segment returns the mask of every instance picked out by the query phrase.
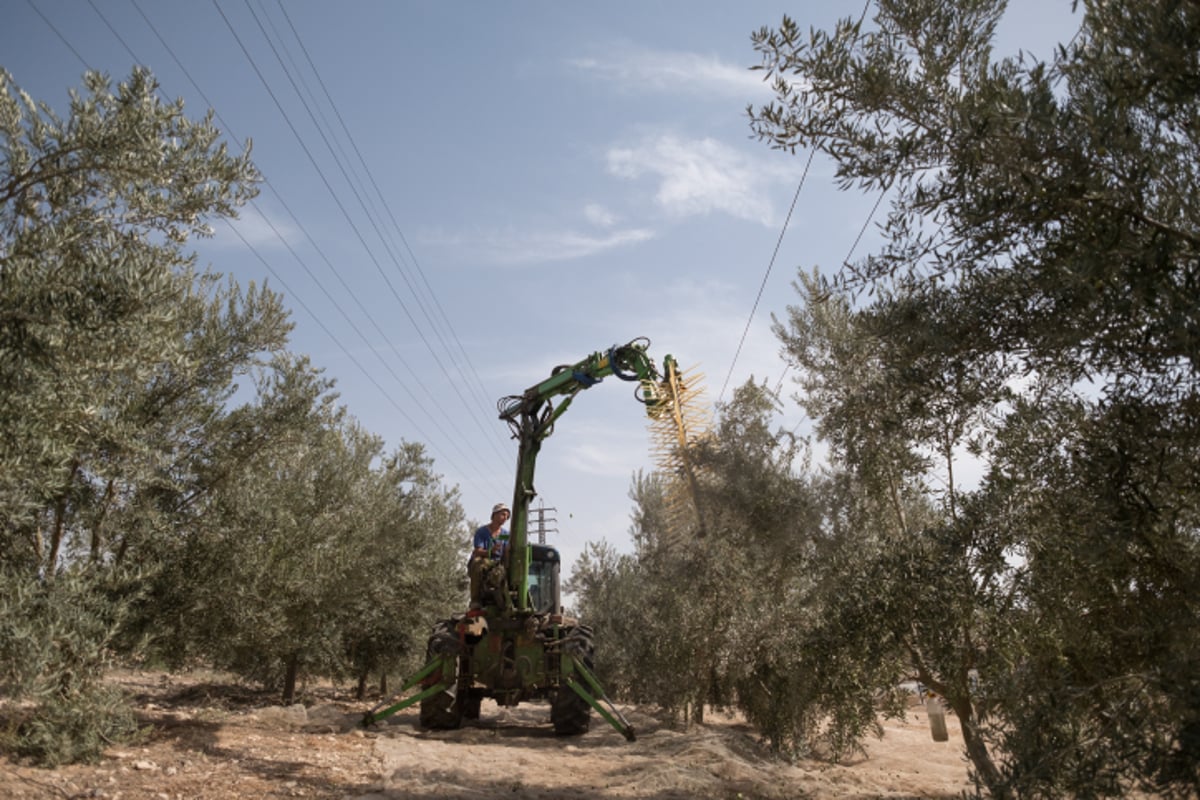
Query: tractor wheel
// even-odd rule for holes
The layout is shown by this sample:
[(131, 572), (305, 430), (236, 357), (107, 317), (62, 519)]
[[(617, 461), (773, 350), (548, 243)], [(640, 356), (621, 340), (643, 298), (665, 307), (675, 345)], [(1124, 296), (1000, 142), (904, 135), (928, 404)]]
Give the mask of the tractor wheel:
[[(462, 703), (452, 687), (448, 690), (441, 692), (422, 701), (420, 708), (420, 726), (430, 729), (456, 729), (460, 727), (463, 716)], [(457, 658), (460, 651), (460, 643), (451, 623), (443, 622), (436, 625), (427, 645), (427, 663), (434, 658), (450, 656)]]
[[(587, 732), (590, 724), (591, 706), (566, 683), (559, 686), (552, 702), (551, 717), (556, 735), (577, 735)], [(565, 630), (563, 641), (563, 652), (579, 660), (590, 672), (593, 667), (593, 648), (591, 630), (585, 625)]]
[(460, 728), (463, 716), (462, 709), (456, 696), (452, 696), (447, 690), (421, 701), (420, 714), (420, 723), (422, 727), (433, 730), (446, 730)]

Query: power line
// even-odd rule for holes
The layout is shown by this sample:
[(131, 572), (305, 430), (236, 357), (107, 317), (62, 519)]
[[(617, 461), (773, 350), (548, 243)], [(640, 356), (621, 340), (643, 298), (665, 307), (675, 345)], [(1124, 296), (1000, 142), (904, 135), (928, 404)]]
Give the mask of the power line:
[[(400, 227), (396, 221), (396, 218), (379, 188), (378, 182), (374, 178), (371, 168), (367, 163), (354, 139), (354, 135), (349, 129), (336, 103), (324, 81), (320, 76), (320, 72), (300, 37), (299, 31), (296, 29), (281, 2), (280, 9), (283, 13), (284, 19), (287, 19), (288, 25), (305, 58), (310, 69), (324, 93), (325, 99), (341, 126), (344, 135), (357, 156), (363, 172), (373, 188), (376, 195), (386, 211), (391, 222), (392, 229), (395, 229), (408, 253), (409, 257), (416, 269), (420, 274), (421, 280), (425, 286), (426, 292), (442, 316), (443, 323), (449, 330), (451, 337), (455, 339), (461, 354), (473, 374), (474, 380), (467, 379), (467, 375), (464, 375), (461, 367), (442, 334), (436, 321), (432, 318), (425, 301), (421, 299), (421, 294), (419, 289), (410, 278), (407, 271), (403, 269), (402, 263), (405, 260), (402, 254), (398, 255), (393, 245), (389, 245), (389, 237), (384, 235), (377, 222), (372, 216), (372, 212), (377, 216), (383, 217), (379, 212), (376, 205), (373, 200), (370, 193), (365, 190), (360, 195), (354, 188), (352, 183), (352, 191), (354, 191), (354, 196), (367, 214), (367, 218), (371, 221), (374, 230), (384, 244), (385, 251), (389, 254), (392, 262), (401, 276), (416, 301), (416, 305), (424, 316), (426, 321), (442, 346), (443, 351), (450, 356), (451, 365), (455, 367), (461, 379), (460, 383), (451, 384), (457, 386), (461, 384), (466, 384), (469, 390), (474, 390), (473, 393), (475, 401), (480, 403), (480, 408), (487, 410), (487, 414), (491, 414), (491, 402), (488, 402), (486, 398), (481, 398), (478, 387), (482, 385), (482, 381), (479, 377), (479, 374), (475, 372), (474, 366), (470, 364), (470, 360), (466, 350), (462, 346), (452, 325), (443, 308), (426, 277), (424, 270), (421, 270), (418, 261)], [(322, 134), (326, 147), (330, 149), (331, 155), (334, 155), (334, 159), (342, 170), (343, 176), (350, 182), (349, 176), (346, 171), (354, 175), (354, 181), (358, 182), (362, 185), (362, 181), (341, 144), (332, 133), (332, 128), (321, 109), (314, 93), (308, 86), (298, 68), (296, 68), (296, 75), (307, 92), (312, 96), (313, 104), (317, 108), (317, 112), (324, 123), (326, 127), (330, 128), (331, 135), (346, 164), (342, 165), (337, 159), (337, 155), (333, 153), (328, 139)], [(271, 21), (269, 14), (266, 14), (264, 9), (263, 17), (265, 17), (280, 44), (283, 49), (284, 54), (288, 55), (288, 60), (293, 62), (293, 68), (297, 67), (282, 37)], [(310, 117), (320, 132), (320, 126), (307, 103), (301, 97), (301, 103), (304, 103)], [(259, 29), (263, 31), (264, 38), (267, 32), (263, 28), (262, 23), (259, 23)], [(284, 73), (287, 73), (287, 67), (283, 65), (282, 59), (279, 66), (283, 67)], [(480, 426), (481, 432), (487, 437), (488, 433), (485, 429)], [(499, 437), (499, 427), (491, 432)], [(300, 95), (299, 89), (297, 89), (293, 81), (293, 89), (296, 89), (296, 94)], [(476, 425), (479, 425), (479, 417), (472, 417), (476, 420)], [(459, 395), (465, 405), (466, 399)], [(506, 457), (501, 453), (497, 453), (501, 458)], [(278, 61), (278, 54), (276, 51), (276, 58)], [(269, 36), (268, 43), (270, 44)]]
[[(460, 467), (434, 444), (433, 438), (428, 435), (378, 382), (320, 319), (316, 312), (311, 309), (298, 294), (292, 291), (285, 280), (243, 235), (227, 219), (230, 228), (251, 252), (314, 320), (336, 346), (364, 375), (367, 379), (418, 433), (426, 439), (431, 449), (435, 451), (450, 465), (465, 476)], [(324, 295), (351, 325), (351, 326), (368, 345), (396, 380), (408, 391), (407, 386), (382, 358), (378, 352), (366, 339), (349, 316), (321, 285), (319, 281), (266, 215), (259, 211), (264, 220), (276, 235), (284, 244), (318, 286)], [(131, 0), (139, 13), (193, 85), (209, 105), (213, 106), (170, 47), (137, 4), (136, 0)], [(88, 0), (93, 10), (135, 62), (141, 60), (92, 0)], [(52, 22), (29, 2), (32, 8), (63, 43), (76, 57), (86, 69), (92, 69), (89, 64)], [(410, 393), (410, 397), (421, 408), (420, 402)]]
[[(874, 215), (883, 196), (886, 192), (886, 188), (876, 202), (868, 215), (855, 240), (842, 263), (845, 267), (864, 234), (866, 229)], [(774, 394), (778, 396), (785, 377), (790, 368), (790, 364), (786, 364), (775, 387)], [(856, 25), (861, 26), (870, 8), (871, 0), (865, 0), (863, 7)], [(810, 152), (809, 163), (811, 162), (816, 149), (814, 145), (813, 152)], [(804, 173), (807, 174), (807, 165)], [(724, 387), (722, 391), (723, 397)]]
[[(283, 278), (231, 222), (225, 220), (227, 226), (291, 295), (344, 354), (380, 392), (414, 429), (428, 441), (432, 449), (437, 450), (432, 440), (396, 401), (375, 379), (370, 373), (321, 320), (317, 314), (310, 308), (299, 295), (292, 291)], [(461, 469), (443, 453), (439, 453), (447, 462), (461, 473)]]
[[(384, 394), (388, 396), (350, 352), (324, 324), (316, 314), (312, 311), (298, 294), (292, 291), (283, 278), (232, 224), (226, 219), (226, 224), (230, 229), (293, 297), (342, 351)], [(88, 4), (135, 62), (141, 60), (92, 0), (88, 0)], [(35, 10), (84, 65), (87, 70), (92, 68), (57, 29), (34, 6)], [(429, 438), (398, 404), (393, 403), (397, 409), (414, 428), (425, 437)], [(325, 296), (341, 311), (340, 307), (326, 291)], [(284, 239), (265, 216), (263, 217), (281, 239)]]
[(65, 46), (69, 49), (86, 69), (90, 69), (90, 65), (49, 19), (45, 16), (32, 0), (25, 0), (29, 6), (45, 23), (54, 33)]
[[(376, 269), (387, 285), (392, 295), (401, 307), (413, 328), (461, 400), (465, 403), (456, 383), (446, 370), (442, 361), (433, 350), (407, 306), (397, 292), (395, 287), (385, 274), (380, 263), (367, 243), (360, 229), (355, 223), (348, 210), (339, 198), (325, 174), (289, 116), (244, 43), (221, 8), (218, 2), (214, 0), (213, 4), (240, 47), (282, 116), (324, 184), (330, 195), (355, 233), (358, 240), (371, 259)], [(354, 301), (361, 312), (366, 317), (383, 340), (387, 343), (395, 357), (410, 374), (410, 381), (406, 382), (400, 379), (369, 341), (359, 332), (360, 336), (368, 347), (373, 350), (389, 372), (405, 390), (413, 401), (426, 413), (442, 433), (446, 435), (434, 417), (412, 393), (408, 386), (408, 382), (414, 382), (423, 390), (435, 407), (445, 412), (428, 386), (406, 362), (400, 354), (400, 349), (390, 339), (376, 320), (364, 306), (356, 294), (349, 286), (341, 275), (341, 271), (336, 268), (314, 240), (308, 235), (309, 241), (331, 272)], [(290, 74), (254, 11), (247, 2), (247, 6), (267, 42), (300, 99), (327, 148), (333, 156), (334, 161), (359, 203), (366, 210), (365, 204), (342, 165), (309, 106), (304, 100), (303, 96)], [(322, 292), (329, 296), (320, 282), (283, 236), (279, 234), (267, 215), (260, 210), (263, 218), (317, 285)], [(300, 229), (306, 230), (279, 192), (267, 181), (276, 196)], [(501, 461), (509, 457), (497, 448), (494, 439), (488, 441)], [(478, 415), (468, 413), (469, 415), (487, 438), (487, 432), (482, 426)], [(382, 239), (379, 229), (367, 211), (367, 220)], [(343, 317), (358, 331), (350, 317), (343, 312)], [(461, 430), (454, 428), (459, 437), (463, 435)], [(206, 101), (211, 108), (213, 103), (205, 97)], [(172, 56), (179, 65), (178, 59), (172, 52)], [(456, 446), (456, 450), (462, 454), (461, 449)], [(162, 42), (162, 37), (156, 32)], [(389, 396), (389, 402), (394, 402)]]
[[(257, 210), (264, 221), (297, 262), (355, 331), (416, 405), (433, 421), (442, 435), (446, 434), (434, 417), (412, 393), (407, 383), (413, 382), (422, 388), (434, 407), (438, 407), (437, 399), (424, 381), (414, 377), (408, 382), (401, 379), (378, 351), (356, 326), (351, 316), (344, 311), (282, 233), (276, 227), (269, 216), (253, 201), (250, 205)], [(269, 180), (263, 175), (263, 183), (269, 188), (297, 226), (302, 231), (315, 251), (354, 302), (363, 316), (368, 320), (405, 370), (416, 375), (400, 353), (400, 348), (391, 340), (335, 267), (316, 241), (309, 236), (306, 229), (283, 197)], [(215, 109), (214, 105), (200, 87), (158, 30), (137, 3), (137, 0), (131, 1), (145, 22), (208, 106)], [(236, 137), (230, 125), (214, 110), (218, 119), (227, 132)], [(137, 59), (136, 55), (130, 50), (130, 55)]]
[(491, 405), (489, 400), (482, 395), (478, 387), (483, 387), (483, 382), (470, 359), (469, 355), (458, 336), (449, 318), (429, 283), (420, 263), (399, 226), (389, 204), (381, 191), (342, 115), (293, 23), (282, 0), (276, 1), (295, 37), (345, 134), (364, 169), (371, 184), (421, 280), (465, 362), (475, 381), (466, 381), (468, 386), (475, 390), (476, 397), (490, 413)]
[(843, 260), (842, 265), (848, 267), (850, 258), (860, 242), (866, 230), (874, 216), (883, 198), (887, 192), (886, 187), (878, 196), (861, 228), (845, 258)]
[(810, 154), (784, 222), (749, 316), (718, 398), (718, 404), (722, 400), (748, 333), (757, 308), (772, 270), (799, 196), (808, 174), (815, 152), (813, 147)]
[[(329, 329), (297, 293), (293, 291), (284, 279), (231, 223), (226, 220), (227, 225), (243, 243), (314, 320), (335, 344), (400, 413), (403, 418), (422, 436), (428, 441), (431, 448), (437, 450), (432, 439), (384, 389)], [(314, 282), (325, 297), (346, 320), (354, 330), (372, 350), (396, 381), (410, 394), (410, 398), (420, 407), (419, 402), (391, 367), (371, 345), (353, 320), (328, 292), (267, 216), (257, 207), (262, 218)], [(92, 0), (87, 0), (90, 6), (118, 41), (135, 61), (142, 61)], [(438, 451), (447, 462), (461, 473), (461, 469), (443, 453)], [(438, 426), (439, 432), (450, 441), (444, 430)], [(466, 453), (458, 452), (466, 458)]]
[[(870, 223), (872, 221), (883, 198), (887, 192), (886, 189), (880, 193), (863, 223), (855, 239), (842, 262), (843, 266), (849, 266), (849, 262), (855, 250), (856, 250)], [(791, 366), (792, 365), (786, 364), (775, 387), (774, 393), (778, 395), (785, 377)]]
[[(374, 252), (367, 243), (363, 233), (334, 189), (325, 173), (321, 168), (312, 152), (303, 139), (291, 118), (242, 39), (220, 5), (219, 0), (213, 0), (213, 4), (277, 108), (295, 137), (335, 203), (343, 215), (387, 286), (422, 342), (433, 357), (439, 368), (465, 407), (466, 403), (457, 384), (447, 370), (443, 361), (435, 352), (406, 304), (391, 281), (387, 276)], [(318, 132), (328, 148), (333, 152), (327, 138), (318, 126)], [(470, 416), (483, 431), (478, 417)], [(279, 57), (268, 37), (268, 43), (279, 60)], [(344, 170), (338, 162), (339, 169), (348, 180)], [(351, 191), (359, 198), (357, 191), (351, 185)], [(251, 8), (251, 13), (258, 23), (258, 18)], [(309, 109), (310, 119), (316, 120)], [(266, 34), (259, 21), (260, 31)], [(293, 82), (293, 88), (299, 93)], [(368, 222), (374, 223), (368, 216)]]

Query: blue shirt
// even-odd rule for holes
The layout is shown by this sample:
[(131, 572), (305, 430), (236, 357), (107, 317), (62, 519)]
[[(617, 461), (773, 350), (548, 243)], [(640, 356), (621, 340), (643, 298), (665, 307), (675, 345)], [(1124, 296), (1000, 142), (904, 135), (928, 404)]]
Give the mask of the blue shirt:
[[(473, 548), (481, 548), (487, 551), (493, 560), (500, 560), (507, 546), (509, 538), (509, 532), (507, 528), (501, 528), (497, 536), (493, 539), (490, 527), (486, 525), (481, 527), (474, 533)], [(493, 544), (498, 542), (501, 545), (497, 552), (493, 553), (492, 548)]]

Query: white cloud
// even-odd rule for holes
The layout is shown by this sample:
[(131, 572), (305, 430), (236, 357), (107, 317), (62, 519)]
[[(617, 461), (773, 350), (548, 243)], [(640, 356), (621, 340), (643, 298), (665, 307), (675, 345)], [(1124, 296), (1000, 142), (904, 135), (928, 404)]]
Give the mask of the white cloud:
[(592, 203), (587, 205), (584, 210), (585, 217), (591, 223), (599, 227), (605, 228), (609, 228), (616, 224), (617, 218), (613, 213), (603, 206), (599, 204)]
[[(272, 215), (265, 214), (259, 203), (241, 208), (238, 220), (228, 220), (228, 226), (218, 226), (214, 228), (215, 235), (213, 240), (216, 245), (242, 249), (248, 244), (256, 249), (272, 249), (285, 247), (287, 243), (297, 244), (302, 237), (298, 229)], [(229, 227), (235, 228), (236, 233), (230, 231)]]
[[(562, 448), (556, 460), (561, 469), (582, 474), (588, 478), (607, 478), (626, 481), (638, 465), (645, 460), (647, 452), (647, 440), (645, 420), (635, 403), (625, 402), (618, 404), (604, 403), (598, 398), (589, 398), (590, 411), (571, 420), (569, 448)], [(613, 408), (621, 421), (621, 427), (616, 429), (595, 419), (596, 414), (603, 408)], [(628, 400), (627, 393), (620, 393), (622, 402)], [(619, 385), (615, 379), (610, 383)]]
[(553, 231), (518, 231), (510, 229), (483, 231), (473, 234), (467, 233), (450, 236), (429, 235), (424, 237), (425, 244), (455, 247), (469, 253), (473, 260), (507, 265), (522, 265), (579, 259), (614, 249), (640, 243), (654, 238), (654, 231), (644, 228), (630, 228), (611, 231), (597, 235), (573, 230)]
[(750, 71), (747, 66), (725, 62), (716, 57), (684, 52), (655, 51), (636, 48), (623, 48), (602, 57), (573, 59), (569, 63), (578, 69), (595, 73), (625, 90), (686, 93), (730, 96), (744, 100), (753, 99), (759, 94), (770, 95), (770, 89), (762, 80), (762, 72)]
[(520, 238), (513, 238), (505, 242), (497, 242), (497, 258), (504, 263), (531, 263), (555, 260), (568, 260), (586, 257), (609, 250), (643, 242), (654, 238), (654, 231), (642, 228), (632, 228), (612, 232), (601, 236), (569, 231), (528, 234)]
[(620, 177), (634, 180), (649, 173), (659, 179), (655, 200), (668, 214), (678, 217), (719, 212), (772, 227), (777, 223), (772, 205), (766, 198), (768, 185), (782, 180), (793, 181), (791, 170), (782, 170), (762, 159), (750, 158), (729, 146), (710, 138), (686, 140), (669, 133), (626, 147), (614, 147), (607, 154), (609, 172)]
[[(642, 289), (645, 298), (657, 311), (651, 318), (630, 310), (628, 317), (616, 316), (614, 327), (632, 330), (649, 338), (657, 357), (669, 352), (678, 359), (681, 369), (703, 374), (707, 400), (715, 403), (728, 380), (724, 400), (728, 402), (734, 389), (753, 376), (756, 382), (767, 381), (773, 389), (783, 374), (785, 365), (780, 355), (780, 343), (771, 331), (771, 311), (780, 312), (779, 304), (794, 301), (792, 297), (778, 296), (758, 307), (748, 331), (746, 327), (754, 298), (753, 288), (729, 280), (679, 278), (661, 286)], [(783, 386), (785, 397), (795, 389), (788, 381)]]

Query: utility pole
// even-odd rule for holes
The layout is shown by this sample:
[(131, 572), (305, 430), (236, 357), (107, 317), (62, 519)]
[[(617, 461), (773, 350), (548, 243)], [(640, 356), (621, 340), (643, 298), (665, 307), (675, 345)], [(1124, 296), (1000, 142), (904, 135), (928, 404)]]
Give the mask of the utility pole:
[(539, 500), (539, 507), (535, 509), (530, 509), (531, 518), (530, 521), (531, 525), (535, 527), (538, 533), (538, 543), (543, 545), (546, 544), (546, 533), (557, 533), (557, 518), (551, 515), (558, 510), (552, 507), (546, 508)]

